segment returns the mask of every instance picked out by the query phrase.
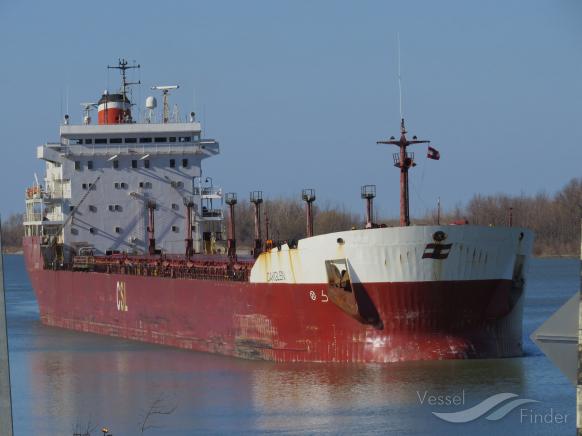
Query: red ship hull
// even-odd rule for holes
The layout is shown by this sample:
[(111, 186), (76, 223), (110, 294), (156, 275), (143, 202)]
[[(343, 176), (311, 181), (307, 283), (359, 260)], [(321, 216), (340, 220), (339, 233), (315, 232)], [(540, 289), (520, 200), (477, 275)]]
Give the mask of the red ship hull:
[(184, 279), (43, 269), (38, 237), (26, 237), (24, 243), (26, 264), (38, 301), (42, 323), (47, 325), (200, 351), (216, 353), (246, 358), (280, 361), (389, 362), (393, 361), (515, 356), (521, 354), (521, 311), (521, 307), (511, 305), (511, 280), (442, 281), (405, 283), (367, 283), (363, 286), (376, 307), (383, 322), (383, 328), (379, 329), (361, 323), (348, 315), (329, 301), (325, 291), (327, 284), (274, 284)]

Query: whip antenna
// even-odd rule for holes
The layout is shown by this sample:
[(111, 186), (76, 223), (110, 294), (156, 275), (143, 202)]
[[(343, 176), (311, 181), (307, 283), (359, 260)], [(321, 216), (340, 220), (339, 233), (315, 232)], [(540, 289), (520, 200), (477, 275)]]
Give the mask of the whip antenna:
[(403, 107), (402, 88), (401, 67), (401, 51), (400, 40), (399, 31), (397, 34), (398, 56), (398, 74), (399, 96), (399, 103), (400, 117), (402, 121), (403, 119)]

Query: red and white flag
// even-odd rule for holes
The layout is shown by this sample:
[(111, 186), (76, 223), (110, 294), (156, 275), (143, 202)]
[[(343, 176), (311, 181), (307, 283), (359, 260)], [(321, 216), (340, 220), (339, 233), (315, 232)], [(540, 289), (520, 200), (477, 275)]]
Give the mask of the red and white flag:
[(440, 152), (434, 148), (430, 146), (428, 146), (428, 149), (427, 158), (437, 160), (441, 159), (440, 158)]

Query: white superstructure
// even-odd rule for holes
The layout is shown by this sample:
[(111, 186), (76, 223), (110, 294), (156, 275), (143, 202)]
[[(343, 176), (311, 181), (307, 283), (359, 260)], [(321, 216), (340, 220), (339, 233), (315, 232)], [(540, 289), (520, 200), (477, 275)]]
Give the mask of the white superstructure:
[[(92, 124), (88, 115), (84, 116), (84, 124), (72, 125), (67, 115), (61, 128), (59, 142), (43, 144), (37, 148), (37, 157), (46, 163), (46, 175), (43, 184), (37, 180), (35, 187), (27, 189), (25, 228), (27, 235), (53, 236), (68, 252), (79, 254), (83, 247), (89, 247), (96, 254), (123, 252), (147, 255), (151, 236), (155, 237), (155, 248), (166, 254), (185, 254), (185, 239), (192, 238), (195, 252), (210, 252), (215, 250), (214, 242), (221, 239), (223, 231), (222, 191), (212, 185), (212, 178), (202, 177), (201, 160), (219, 154), (219, 144), (214, 139), (201, 139), (201, 126), (192, 113), (186, 122), (166, 122), (154, 123), (152, 115), (142, 122), (133, 122), (130, 112), (123, 112), (118, 108), (120, 100), (126, 109), (131, 106), (125, 94), (109, 94), (105, 92), (99, 104), (99, 124)], [(188, 207), (192, 217), (188, 221)]]

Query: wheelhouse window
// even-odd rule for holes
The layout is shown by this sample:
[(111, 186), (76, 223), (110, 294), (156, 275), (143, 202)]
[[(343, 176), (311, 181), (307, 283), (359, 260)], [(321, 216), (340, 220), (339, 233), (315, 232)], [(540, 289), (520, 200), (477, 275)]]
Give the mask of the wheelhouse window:
[(150, 143), (152, 142), (152, 138), (151, 137), (148, 137), (144, 138), (140, 138), (139, 141), (141, 143)]
[(96, 138), (95, 140), (95, 144), (107, 144), (107, 138)]
[(122, 138), (111, 138), (109, 142), (111, 144), (118, 144), (122, 143)]
[(86, 139), (84, 140), (85, 144), (91, 144), (93, 143), (93, 139), (91, 138)]
[(80, 161), (75, 161), (74, 166), (75, 164), (75, 170), (81, 170), (82, 166)]
[(149, 159), (146, 159), (142, 162), (144, 162), (144, 168), (150, 168), (150, 163)]
[(172, 143), (177, 141), (177, 138), (175, 137), (169, 137), (169, 141), (167, 141)]
[(137, 138), (125, 138), (125, 143), (130, 143), (134, 144), (132, 143), (137, 143)]
[(116, 159), (112, 161), (112, 165), (114, 169), (118, 169), (119, 167), (119, 160)]
[(89, 170), (93, 170), (93, 162), (94, 161), (90, 160), (88, 161), (87, 162), (87, 167)]
[(175, 159), (171, 159), (170, 158), (169, 163), (170, 168), (175, 168)]
[(155, 142), (167, 142), (167, 138), (165, 137), (156, 137), (155, 140)]
[(191, 141), (191, 137), (187, 136), (188, 137), (179, 137), (179, 142), (189, 142)]
[(187, 168), (188, 168), (188, 160), (189, 159), (185, 158), (183, 159), (182, 160), (182, 167)]
[(132, 168), (138, 168), (138, 164), (137, 160), (132, 160), (131, 163)]

